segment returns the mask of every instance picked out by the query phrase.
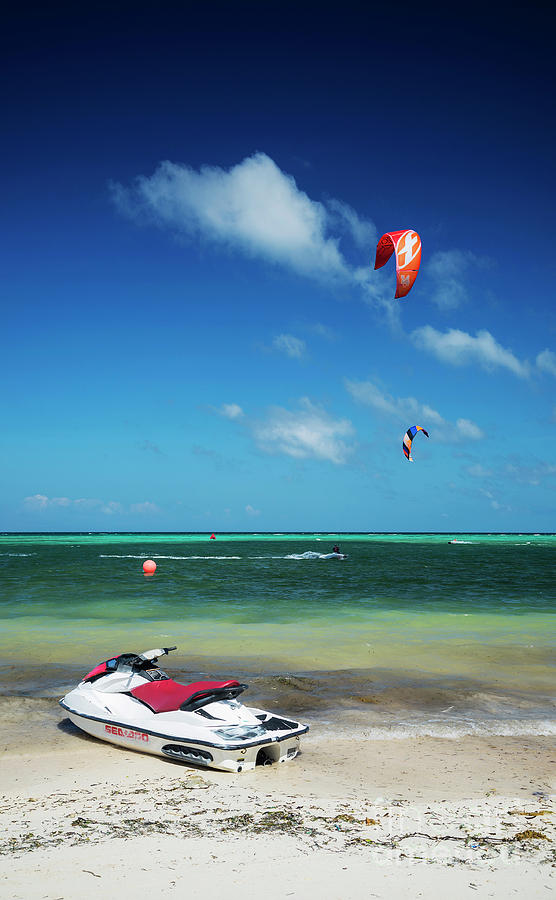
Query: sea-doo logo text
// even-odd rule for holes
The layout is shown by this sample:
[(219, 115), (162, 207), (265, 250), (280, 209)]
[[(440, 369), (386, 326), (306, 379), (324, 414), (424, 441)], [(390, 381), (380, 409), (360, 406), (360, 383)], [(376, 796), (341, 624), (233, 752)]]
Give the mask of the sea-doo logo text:
[(141, 741), (148, 742), (149, 738), (148, 734), (137, 731), (125, 729), (117, 726), (105, 725), (105, 731), (114, 735), (130, 739)]

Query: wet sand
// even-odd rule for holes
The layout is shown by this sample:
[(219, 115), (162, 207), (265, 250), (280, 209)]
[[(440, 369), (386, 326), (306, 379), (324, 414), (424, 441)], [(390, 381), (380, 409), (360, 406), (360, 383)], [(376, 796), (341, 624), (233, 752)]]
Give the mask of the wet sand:
[(122, 891), (203, 897), (221, 894), (231, 899), (263, 893), (266, 898), (300, 897), (345, 898), (428, 896), (545, 896), (553, 883), (555, 832), (552, 795), (556, 756), (553, 739), (546, 737), (464, 737), (457, 740), (426, 737), (371, 741), (344, 723), (339, 732), (316, 717), (306, 717), (312, 729), (303, 740), (301, 756), (291, 762), (236, 775), (197, 769), (96, 741), (74, 728), (54, 701), (0, 697), (0, 720), (2, 724), (0, 895), (20, 900), (90, 897)]

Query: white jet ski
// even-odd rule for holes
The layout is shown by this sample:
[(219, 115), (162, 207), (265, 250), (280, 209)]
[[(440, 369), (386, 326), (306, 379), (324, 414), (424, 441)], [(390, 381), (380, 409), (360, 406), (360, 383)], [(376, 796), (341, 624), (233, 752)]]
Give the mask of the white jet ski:
[(236, 698), (248, 687), (236, 680), (220, 681), (202, 681), (187, 685), (177, 683), (156, 665), (158, 658), (177, 648), (171, 647), (146, 651), (140, 654), (125, 653), (101, 663), (85, 676), (82, 681), (59, 702), (75, 725), (92, 736), (132, 749), (154, 754), (183, 762), (235, 772), (250, 770), (256, 766), (292, 760), (299, 751), (301, 735), (308, 731), (308, 726), (263, 710), (243, 706)]
[(318, 557), (321, 559), (338, 559), (343, 560), (347, 558), (346, 554), (336, 552), (332, 552), (328, 554), (322, 554)]

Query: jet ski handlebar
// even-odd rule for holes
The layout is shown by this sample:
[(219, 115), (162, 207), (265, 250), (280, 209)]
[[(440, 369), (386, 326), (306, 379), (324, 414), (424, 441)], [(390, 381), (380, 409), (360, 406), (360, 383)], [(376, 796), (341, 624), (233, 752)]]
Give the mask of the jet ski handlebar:
[(237, 683), (232, 683), (227, 687), (214, 687), (201, 689), (195, 692), (184, 702), (178, 707), (183, 711), (194, 711), (202, 707), (218, 701), (235, 699), (240, 694), (247, 689), (248, 684)]

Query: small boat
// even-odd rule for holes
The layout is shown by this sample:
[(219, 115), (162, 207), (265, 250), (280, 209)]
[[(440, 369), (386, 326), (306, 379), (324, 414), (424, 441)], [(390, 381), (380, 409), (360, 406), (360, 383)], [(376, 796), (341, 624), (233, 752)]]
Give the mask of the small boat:
[(299, 751), (301, 736), (308, 731), (308, 726), (281, 715), (243, 706), (237, 698), (248, 686), (235, 680), (221, 681), (201, 681), (186, 685), (175, 682), (156, 664), (159, 658), (177, 647), (152, 649), (139, 654), (123, 653), (99, 664), (87, 674), (77, 686), (59, 701), (73, 723), (90, 735), (127, 748), (201, 766), (235, 772), (253, 769), (257, 766), (293, 760)]

